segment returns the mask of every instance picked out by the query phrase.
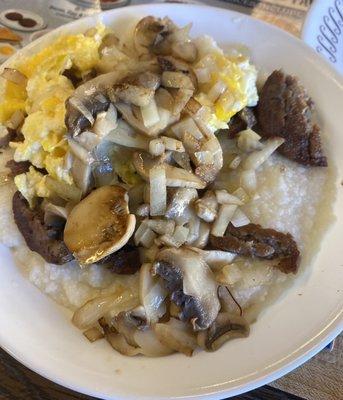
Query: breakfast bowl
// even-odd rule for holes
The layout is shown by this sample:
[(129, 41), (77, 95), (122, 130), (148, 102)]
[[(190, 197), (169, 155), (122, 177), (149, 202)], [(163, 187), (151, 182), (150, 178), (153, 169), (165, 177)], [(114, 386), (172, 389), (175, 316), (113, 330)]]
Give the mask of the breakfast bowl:
[[(299, 40), (276, 28), (241, 14), (220, 9), (190, 5), (163, 4), (131, 7), (106, 12), (74, 22), (50, 32), (17, 53), (2, 68), (11, 66), (44, 49), (63, 36), (82, 33), (95, 34), (91, 29), (101, 23), (112, 28), (119, 37), (140, 19), (150, 15), (161, 18), (167, 16), (181, 27), (194, 22), (190, 36), (211, 35), (222, 48), (239, 48), (245, 54), (249, 54), (261, 77), (281, 69), (288, 74), (297, 76), (309, 93), (316, 107), (316, 118), (323, 134), (323, 142), (330, 173), (322, 179), (312, 181), (305, 167), (297, 168), (289, 175), (286, 171), (293, 171), (293, 164), (270, 166), (271, 173), (285, 174), (284, 182), (290, 177), (295, 186), (280, 185), (281, 194), (285, 187), (288, 194), (285, 209), (293, 204), (292, 199), (304, 199), (306, 218), (302, 219), (302, 229), (307, 228), (310, 241), (296, 277), (279, 286), (280, 290), (268, 297), (269, 305), (257, 314), (256, 322), (251, 321), (250, 336), (229, 341), (216, 352), (195, 352), (192, 358), (181, 354), (172, 354), (165, 357), (126, 357), (112, 350), (106, 341), (100, 340), (90, 344), (70, 321), (72, 313), (40, 292), (31, 282), (56, 299), (56, 283), (60, 284), (65, 294), (58, 299), (61, 305), (66, 301), (78, 303), (82, 295), (73, 279), (77, 276), (80, 284), (85, 285), (85, 276), (68, 267), (48, 264), (13, 241), (9, 216), (12, 212), (7, 198), (2, 199), (2, 223), (8, 227), (1, 232), (1, 241), (9, 247), (15, 247), (14, 252), (2, 245), (0, 252), (2, 261), (0, 285), (0, 345), (11, 355), (25, 365), (43, 376), (71, 389), (90, 395), (107, 399), (163, 399), (178, 398), (201, 399), (220, 399), (251, 390), (278, 378), (300, 365), (328, 344), (341, 332), (343, 325), (342, 257), (340, 249), (342, 202), (342, 180), (343, 163), (339, 153), (343, 141), (340, 131), (343, 121), (340, 104), (343, 87), (342, 78), (313, 51)], [(324, 196), (314, 226), (311, 200)], [(291, 227), (292, 213), (297, 214), (297, 208), (291, 208), (282, 221), (294, 235), (298, 232)], [(81, 222), (96, 221), (96, 215), (82, 213)], [(99, 284), (98, 270), (93, 268), (92, 282), (95, 290)], [(265, 209), (273, 209), (271, 200), (264, 200)], [(30, 267), (32, 255), (35, 267)], [(200, 319), (193, 321), (194, 325), (201, 323)], [(305, 197), (302, 187), (308, 191)], [(74, 254), (78, 254), (78, 249), (74, 248)]]

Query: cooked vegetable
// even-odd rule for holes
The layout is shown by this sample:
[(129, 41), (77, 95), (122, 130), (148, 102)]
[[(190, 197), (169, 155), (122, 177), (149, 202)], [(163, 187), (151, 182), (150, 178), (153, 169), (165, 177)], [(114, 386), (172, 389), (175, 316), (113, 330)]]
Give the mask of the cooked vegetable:
[(102, 317), (109, 312), (115, 315), (122, 311), (133, 308), (137, 305), (138, 298), (131, 292), (122, 287), (110, 295), (97, 297), (87, 302), (74, 313), (72, 320), (74, 325), (81, 329), (87, 329), (92, 326)]
[(157, 337), (161, 343), (170, 348), (178, 352), (184, 353), (185, 355), (190, 356), (194, 353), (193, 352), (197, 346), (197, 342), (193, 333), (186, 324), (172, 317), (167, 323), (157, 323), (154, 327), (154, 331)]
[(150, 215), (155, 216), (164, 215), (166, 210), (167, 194), (166, 183), (167, 185), (166, 178), (166, 171), (164, 165), (159, 165), (161, 166), (156, 166), (151, 169), (149, 173), (150, 179)]
[(243, 317), (238, 316), (227, 313), (222, 312), (218, 314), (217, 318), (208, 330), (203, 332), (199, 332), (198, 337), (198, 345), (208, 351), (215, 351), (223, 345), (226, 341), (236, 338), (241, 338), (249, 336), (249, 327), (247, 323)]
[(223, 236), (225, 232), (228, 225), (233, 217), (234, 214), (237, 208), (237, 205), (227, 204), (222, 204), (219, 208), (218, 215), (213, 225), (211, 230), (211, 234), (214, 236)]
[(88, 329), (84, 332), (83, 333), (84, 335), (91, 343), (96, 341), (104, 337), (104, 335), (97, 327), (93, 327)]
[(157, 256), (157, 260), (154, 264), (154, 270), (164, 281), (166, 289), (170, 292), (171, 300), (182, 309), (181, 320), (190, 321), (194, 330), (200, 330), (208, 328), (213, 322), (217, 316), (220, 307), (217, 295), (217, 286), (210, 270), (208, 266), (198, 254), (190, 249), (183, 248), (181, 249), (166, 249), (161, 251)]
[(91, 264), (109, 255), (124, 246), (132, 235), (135, 228), (135, 215), (129, 214), (127, 193), (122, 187), (116, 186), (104, 186), (93, 191), (73, 208), (67, 220), (64, 232), (64, 239), (67, 246), (70, 249), (81, 264)]

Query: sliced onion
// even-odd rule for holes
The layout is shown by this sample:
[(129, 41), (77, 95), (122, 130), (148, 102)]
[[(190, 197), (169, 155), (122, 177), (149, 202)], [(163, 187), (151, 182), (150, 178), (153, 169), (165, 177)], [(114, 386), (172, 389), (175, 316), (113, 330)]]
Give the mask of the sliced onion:
[(164, 71), (162, 74), (162, 85), (167, 88), (180, 88), (194, 90), (194, 86), (189, 76), (181, 72), (175, 71)]
[(208, 91), (207, 96), (213, 103), (224, 93), (227, 88), (226, 84), (222, 81), (218, 81), (211, 87), (212, 88)]
[(134, 335), (134, 339), (139, 347), (139, 353), (149, 357), (154, 357), (165, 356), (173, 353), (175, 351), (169, 347), (165, 345), (160, 341), (152, 330), (145, 330), (143, 331), (137, 330)]
[(199, 83), (206, 83), (210, 81), (211, 77), (211, 72), (209, 68), (198, 68), (193, 70), (196, 75), (197, 79)]
[(253, 170), (257, 169), (260, 165), (264, 163), (275, 150), (284, 143), (284, 138), (275, 137), (268, 140), (264, 142), (264, 146), (262, 150), (256, 151), (252, 153), (244, 160), (243, 165), (243, 169), (248, 170)]
[(249, 218), (239, 209), (236, 209), (236, 210), (231, 220), (232, 225), (236, 227), (240, 227), (249, 224), (250, 222)]
[(152, 266), (150, 263), (146, 263), (141, 266), (139, 278), (139, 296), (141, 305), (144, 307), (148, 323), (151, 324), (155, 323), (165, 314), (166, 310), (164, 301), (167, 295), (167, 293), (157, 278), (153, 276), (151, 270)]
[(74, 313), (72, 320), (74, 325), (81, 329), (86, 329), (92, 326), (102, 317), (109, 312), (114, 313), (115, 315), (122, 311), (133, 308), (138, 305), (137, 302), (137, 297), (130, 291), (121, 288), (114, 293), (110, 295), (97, 297), (87, 302)]
[(231, 194), (230, 194), (225, 190), (216, 190), (215, 192), (216, 198), (219, 204), (229, 204), (242, 205), (245, 203), (237, 197)]
[(157, 138), (152, 140), (149, 142), (149, 153), (154, 156), (158, 156), (162, 155), (165, 151), (165, 145), (162, 139), (161, 138)]
[(120, 119), (116, 128), (110, 132), (106, 137), (106, 141), (107, 140), (112, 142), (123, 146), (128, 147), (146, 150), (148, 149), (149, 142), (145, 136), (138, 133), (127, 123), (124, 120)]
[(156, 103), (154, 99), (152, 99), (148, 105), (141, 107), (141, 113), (145, 127), (148, 128), (152, 127), (160, 121), (160, 118)]
[(167, 323), (159, 323), (154, 326), (154, 330), (158, 338), (164, 345), (169, 347), (178, 352), (180, 352), (188, 356), (192, 356), (193, 352), (197, 346), (197, 342), (190, 329), (182, 322), (172, 317)]
[(237, 208), (237, 205), (222, 204), (219, 209), (217, 218), (216, 219), (212, 227), (211, 231), (211, 235), (220, 237), (224, 235), (227, 228)]
[(151, 169), (149, 174), (150, 184), (150, 215), (155, 216), (164, 215), (166, 211), (167, 197), (167, 192), (166, 171), (164, 165), (157, 165)]
[(242, 171), (240, 178), (240, 182), (242, 187), (248, 192), (250, 193), (255, 191), (257, 187), (257, 180), (255, 170), (251, 169), (253, 170), (246, 170)]

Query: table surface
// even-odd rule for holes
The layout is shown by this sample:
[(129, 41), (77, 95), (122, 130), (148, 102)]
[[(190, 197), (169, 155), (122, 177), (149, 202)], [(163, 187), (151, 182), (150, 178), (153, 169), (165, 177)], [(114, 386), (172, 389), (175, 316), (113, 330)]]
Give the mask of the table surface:
[[(324, 350), (305, 364), (284, 377), (274, 382), (269, 385), (242, 395), (233, 398), (239, 400), (343, 400), (343, 334), (336, 339), (335, 346), (332, 351)], [(19, 363), (2, 350), (0, 348), (0, 400), (94, 400), (94, 398), (76, 393), (60, 386), (44, 378), (33, 372)]]

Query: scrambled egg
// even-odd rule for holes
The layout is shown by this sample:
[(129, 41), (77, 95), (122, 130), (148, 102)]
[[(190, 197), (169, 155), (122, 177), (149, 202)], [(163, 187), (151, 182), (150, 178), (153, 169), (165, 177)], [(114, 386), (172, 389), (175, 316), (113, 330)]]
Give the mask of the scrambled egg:
[(257, 105), (258, 97), (256, 86), (257, 74), (256, 68), (249, 61), (249, 59), (238, 51), (232, 51), (230, 55), (225, 55), (213, 39), (207, 36), (203, 36), (197, 40), (198, 49), (200, 49), (200, 59), (195, 66), (195, 71), (199, 71), (202, 75), (199, 80), (200, 93), (196, 98), (201, 104), (209, 106), (213, 109), (212, 124), (216, 129), (226, 127), (231, 117), (248, 105), (249, 107)]
[[(25, 139), (23, 143), (10, 143), (15, 150), (14, 161), (30, 161), (34, 167), (46, 169), (49, 175), (57, 181), (73, 185), (73, 180), (69, 170), (65, 165), (65, 158), (68, 148), (65, 136), (66, 130), (64, 121), (65, 115), (65, 101), (72, 94), (74, 89), (72, 84), (68, 78), (62, 75), (66, 69), (72, 68), (82, 74), (91, 70), (99, 61), (99, 48), (102, 38), (106, 32), (104, 25), (99, 25), (92, 34), (81, 34), (64, 36), (59, 38), (52, 44), (31, 57), (20, 59), (13, 67), (25, 75), (28, 79), (26, 89), (5, 80), (0, 81), (0, 95), (2, 99), (0, 103), (0, 123), (5, 123), (16, 110), (24, 110), (27, 116), (21, 130)], [(32, 205), (35, 196), (48, 197), (50, 193), (45, 184), (45, 178), (32, 167), (29, 172), (16, 177), (15, 185)]]

